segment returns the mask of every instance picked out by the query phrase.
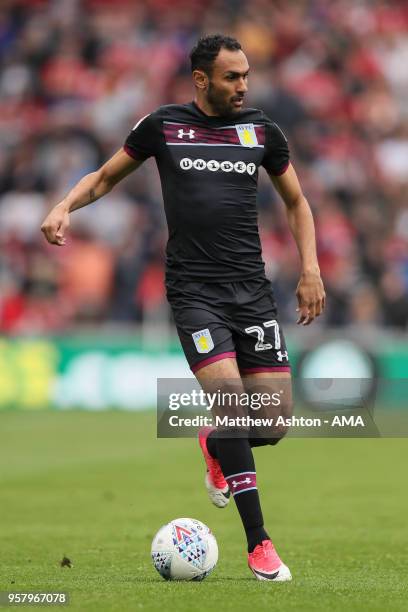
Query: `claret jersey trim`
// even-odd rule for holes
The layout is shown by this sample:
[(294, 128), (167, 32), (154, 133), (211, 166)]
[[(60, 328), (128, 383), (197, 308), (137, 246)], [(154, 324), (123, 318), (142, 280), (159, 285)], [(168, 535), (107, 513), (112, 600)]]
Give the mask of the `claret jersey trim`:
[(182, 123), (163, 121), (163, 130), (166, 144), (173, 146), (226, 146), (258, 148), (264, 148), (265, 140), (265, 128), (263, 125), (249, 124), (242, 124), (218, 127), (206, 127)]

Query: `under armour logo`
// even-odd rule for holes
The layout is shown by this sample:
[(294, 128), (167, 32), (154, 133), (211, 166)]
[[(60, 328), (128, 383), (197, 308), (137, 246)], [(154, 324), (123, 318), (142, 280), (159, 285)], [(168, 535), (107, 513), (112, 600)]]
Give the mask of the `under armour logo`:
[(183, 139), (186, 135), (190, 140), (195, 138), (195, 130), (191, 129), (187, 132), (183, 132), (185, 131), (183, 129), (179, 129), (178, 132), (178, 137), (179, 139)]
[(287, 351), (283, 352), (279, 350), (278, 352), (277, 350), (277, 356), (279, 361), (282, 361), (284, 359), (288, 360), (288, 353)]
[(248, 477), (241, 481), (235, 481), (235, 480), (231, 483), (234, 488), (241, 484), (249, 484), (251, 483), (251, 479)]

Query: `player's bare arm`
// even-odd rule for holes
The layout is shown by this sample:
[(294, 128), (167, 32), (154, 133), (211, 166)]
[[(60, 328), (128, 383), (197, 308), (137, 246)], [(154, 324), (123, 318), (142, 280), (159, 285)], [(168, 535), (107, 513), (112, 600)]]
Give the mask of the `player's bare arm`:
[(297, 324), (309, 325), (315, 317), (320, 315), (325, 306), (325, 293), (320, 273), (316, 251), (316, 244), (314, 222), (310, 207), (303, 193), (293, 166), (289, 163), (288, 170), (279, 176), (270, 175), (272, 182), (285, 203), (289, 225), (297, 245), (301, 261), (301, 276), (296, 291), (299, 316)]
[(69, 225), (69, 213), (85, 206), (97, 200), (111, 191), (114, 186), (129, 174), (138, 168), (143, 162), (130, 157), (122, 148), (114, 154), (107, 162), (96, 171), (84, 176), (73, 188), (62, 201), (57, 204), (49, 213), (41, 226), (41, 230), (44, 234), (49, 243), (62, 246), (66, 243), (65, 235)]

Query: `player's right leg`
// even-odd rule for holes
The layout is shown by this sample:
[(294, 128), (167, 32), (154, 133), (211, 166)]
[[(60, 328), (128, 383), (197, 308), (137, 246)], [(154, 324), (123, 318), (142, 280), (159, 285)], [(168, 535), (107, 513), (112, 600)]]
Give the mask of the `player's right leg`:
[[(228, 319), (227, 308), (231, 299), (231, 291), (227, 285), (220, 285), (212, 283), (192, 282), (181, 282), (169, 281), (167, 285), (167, 297), (171, 306), (181, 344), (190, 367), (193, 373), (206, 366), (210, 368), (217, 365), (217, 372), (220, 377), (227, 376), (240, 380), (240, 375), (235, 358), (236, 354)], [(230, 502), (230, 491), (221, 469), (218, 459), (213, 456), (215, 442), (211, 434), (214, 428), (208, 427), (199, 431), (199, 442), (206, 466), (205, 484), (211, 502), (219, 508), (225, 507)]]
[[(205, 483), (211, 503), (220, 508), (224, 508), (230, 502), (230, 489), (225, 479), (219, 462), (216, 456), (217, 454), (216, 427), (204, 427), (199, 432), (199, 442), (207, 468), (205, 479)], [(203, 370), (206, 372), (206, 376), (216, 380), (233, 380), (240, 381), (240, 375), (237, 364), (235, 359), (230, 357), (221, 359), (206, 366), (205, 365), (200, 368), (200, 363), (196, 366), (195, 371)], [(198, 373), (197, 378), (202, 385)]]
[(208, 447), (211, 440), (210, 436), (216, 429), (212, 427), (204, 427), (199, 432), (198, 436), (200, 445), (206, 465), (205, 484), (210, 500), (216, 507), (223, 508), (230, 502), (230, 490), (228, 484), (225, 479), (220, 465), (218, 459), (210, 453)]

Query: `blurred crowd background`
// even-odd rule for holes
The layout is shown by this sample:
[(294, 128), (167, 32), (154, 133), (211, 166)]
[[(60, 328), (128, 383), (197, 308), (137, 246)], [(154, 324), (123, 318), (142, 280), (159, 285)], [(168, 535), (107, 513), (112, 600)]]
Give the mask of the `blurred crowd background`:
[[(220, 32), (238, 37), (252, 65), (247, 105), (261, 107), (287, 133), (293, 161), (315, 215), (320, 262), (328, 296), (327, 314), (318, 321), (320, 326), (384, 326), (406, 329), (408, 317), (408, 3), (371, 0), (281, 0), (2, 0), (0, 7), (0, 330), (4, 333), (63, 332), (78, 324), (124, 323), (169, 320), (163, 284), (163, 257), (167, 237), (159, 180), (154, 161), (150, 160), (101, 201), (74, 213), (67, 246), (60, 248), (46, 244), (39, 228), (48, 210), (85, 174), (94, 170), (120, 147), (136, 121), (162, 104), (187, 102), (193, 98), (188, 54), (199, 35)], [(267, 274), (273, 282), (283, 322), (295, 322), (295, 292), (300, 266), (296, 249), (287, 227), (284, 208), (262, 170), (259, 186), (259, 217)]]

